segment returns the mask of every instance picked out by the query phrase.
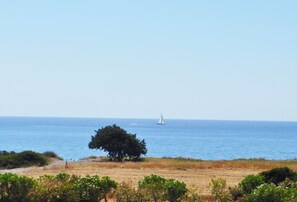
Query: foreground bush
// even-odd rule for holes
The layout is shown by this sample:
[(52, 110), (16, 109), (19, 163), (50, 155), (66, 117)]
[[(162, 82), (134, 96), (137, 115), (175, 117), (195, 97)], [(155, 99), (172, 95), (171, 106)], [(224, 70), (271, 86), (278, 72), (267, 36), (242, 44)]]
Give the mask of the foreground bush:
[(153, 175), (147, 176), (145, 176), (143, 180), (139, 182), (139, 188), (143, 190), (149, 194), (147, 195), (151, 195), (151, 199), (154, 201), (160, 200), (163, 199), (164, 195), (164, 187), (166, 180), (163, 178), (157, 175), (151, 174)]
[(241, 200), (239, 201), (244, 202), (296, 202), (297, 200), (297, 190), (295, 189), (288, 188), (286, 189), (275, 186), (277, 185), (271, 184), (263, 184), (258, 187), (249, 195)]
[(89, 176), (88, 174), (88, 176), (78, 179), (74, 184), (75, 189), (76, 189), (79, 194), (79, 196), (80, 200), (93, 202), (100, 201), (104, 198), (105, 202), (107, 201), (107, 194), (117, 187), (117, 183), (109, 178), (110, 177), (105, 177), (101, 178), (97, 175), (93, 176)]
[[(15, 175), (17, 174), (6, 173), (8, 174), (0, 174), (0, 202), (81, 202), (79, 201), (97, 202), (102, 200), (107, 201), (109, 195), (115, 193), (116, 200), (125, 202), (134, 201), (167, 201), (174, 202), (181, 201), (186, 195), (187, 191), (185, 183), (171, 179), (165, 179), (156, 175), (146, 176), (139, 184), (138, 190), (132, 187), (131, 183), (123, 183), (119, 185), (108, 177), (90, 176), (81, 177), (74, 175), (70, 175), (65, 173), (61, 173), (55, 176), (46, 175), (42, 176), (35, 180), (31, 178)], [(191, 201), (197, 201), (198, 197), (197, 195), (191, 195)]]
[(243, 191), (243, 194), (250, 194), (254, 189), (260, 185), (265, 183), (264, 178), (263, 176), (255, 175), (249, 175), (245, 177), (239, 184), (240, 189)]
[(262, 172), (258, 175), (249, 175), (244, 178), (239, 184), (239, 185), (233, 188), (230, 188), (230, 193), (232, 194), (234, 201), (238, 200), (242, 202), (297, 202), (297, 190), (296, 173), (292, 170), (286, 167), (281, 168), (276, 168), (266, 171)]
[(103, 199), (107, 202), (107, 195), (113, 191), (117, 187), (117, 183), (108, 177), (90, 176), (83, 177), (79, 177), (75, 175), (71, 175), (63, 173), (53, 176), (46, 175), (42, 176), (36, 180), (23, 176), (19, 176), (15, 174), (8, 173), (6, 174), (0, 174), (0, 202), (78, 202), (82, 201), (95, 202), (101, 201)]
[(157, 200), (152, 200), (151, 195), (151, 194), (147, 192), (143, 189), (137, 189), (133, 187), (132, 182), (128, 181), (129, 182), (123, 182), (117, 187), (116, 194), (116, 201), (119, 202), (139, 202), (144, 201), (142, 202), (151, 201), (155, 201)]
[(15, 153), (11, 153), (3, 155), (0, 155), (0, 168), (4, 168), (9, 169), (21, 167), (36, 166), (43, 166), (48, 164), (48, 159), (43, 155), (42, 154), (31, 151), (23, 151), (25, 152)]
[(38, 202), (56, 202), (60, 201), (67, 202), (75, 202), (80, 200), (79, 196), (77, 191), (74, 186), (74, 183), (80, 178), (74, 175), (70, 176), (69, 174), (61, 173), (59, 174), (55, 176), (46, 175), (39, 177), (36, 181), (36, 183), (30, 194), (30, 197), (31, 201)]
[(180, 201), (181, 199), (187, 192), (186, 183), (171, 179), (165, 179), (157, 175), (151, 175), (150, 176), (146, 176), (143, 180), (139, 182), (139, 189), (144, 191), (145, 195), (147, 196), (151, 195), (151, 200), (155, 201), (162, 201), (166, 200), (171, 202)]
[(164, 187), (165, 192), (164, 195), (165, 200), (167, 200), (171, 202), (180, 201), (181, 199), (187, 192), (186, 184), (184, 182), (176, 181), (178, 180), (168, 179), (170, 180), (166, 180)]
[(283, 167), (281, 168), (276, 168), (266, 171), (260, 173), (261, 176), (263, 176), (266, 183), (273, 183), (277, 185), (281, 182), (282, 182), (287, 179), (294, 180), (296, 180), (297, 178), (297, 173), (287, 167)]
[(225, 180), (221, 179), (212, 179), (210, 184), (209, 186), (211, 189), (211, 193), (215, 200), (219, 201), (220, 202), (226, 202), (231, 201), (232, 197), (228, 189), (227, 190), (227, 185)]
[(36, 182), (31, 178), (30, 178), (23, 176), (19, 176), (15, 174), (7, 173), (0, 175), (0, 201), (3, 202), (25, 202), (30, 201), (29, 193), (32, 189), (34, 186)]

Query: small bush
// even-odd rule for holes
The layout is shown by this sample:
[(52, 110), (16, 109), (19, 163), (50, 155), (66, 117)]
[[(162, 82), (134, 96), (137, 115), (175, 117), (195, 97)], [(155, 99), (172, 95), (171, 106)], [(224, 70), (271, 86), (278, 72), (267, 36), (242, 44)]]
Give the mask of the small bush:
[(107, 201), (107, 197), (108, 193), (112, 192), (111, 191), (116, 189), (117, 187), (117, 183), (113, 180), (112, 180), (107, 176), (101, 178), (101, 199), (102, 197), (105, 201), (105, 202)]
[(2, 155), (6, 155), (15, 154), (15, 152), (13, 151), (9, 152), (4, 150), (2, 151), (0, 151), (0, 157)]
[(297, 189), (297, 182), (295, 181), (293, 181), (287, 178), (286, 180), (280, 183), (279, 184), (280, 187), (285, 188), (292, 188)]
[(281, 168), (276, 168), (266, 171), (260, 173), (261, 176), (263, 176), (266, 183), (273, 183), (276, 185), (278, 185), (281, 181), (282, 183), (285, 179), (296, 180), (297, 178), (297, 173), (287, 167), (283, 167)]
[(157, 175), (151, 174), (153, 175), (147, 176), (145, 176), (143, 180), (139, 182), (139, 188), (145, 190), (146, 192), (151, 194), (152, 198), (152, 200), (157, 201), (157, 200), (161, 200), (164, 194), (164, 186), (166, 181), (167, 180)]
[(0, 168), (4, 168), (9, 169), (21, 167), (34, 166), (32, 165), (40, 166), (47, 165), (48, 161), (46, 157), (41, 154), (31, 151), (24, 151), (24, 152), (8, 154), (6, 155), (1, 155), (0, 158)]
[(6, 173), (4, 174), (0, 174), (0, 201), (3, 202), (26, 202), (30, 200), (29, 193), (36, 182), (31, 178), (10, 173)]
[(249, 194), (258, 186), (265, 183), (264, 178), (264, 176), (254, 175), (250, 175), (246, 176), (239, 184), (239, 188), (240, 187), (244, 194)]
[(30, 197), (32, 201), (37, 202), (42, 202), (47, 201), (56, 202), (60, 201), (67, 202), (74, 202), (79, 201), (79, 197), (75, 189), (74, 184), (75, 181), (78, 180), (78, 177), (74, 175), (70, 176), (69, 174), (64, 173), (60, 173), (55, 176), (51, 176), (47, 175), (42, 176), (36, 180), (36, 184), (32, 190), (30, 194)]
[(150, 194), (148, 194), (145, 190), (141, 189), (136, 190), (132, 185), (132, 182), (128, 181), (130, 182), (124, 182), (119, 185), (116, 190), (116, 201), (119, 202), (131, 202), (152, 201), (151, 198)]
[(162, 201), (167, 200), (171, 202), (179, 201), (182, 197), (184, 197), (187, 192), (186, 184), (183, 182), (178, 181), (173, 179), (165, 179), (157, 175), (153, 175), (147, 176), (145, 176), (143, 180), (139, 182), (139, 191), (143, 190), (146, 194), (144, 195), (152, 196), (150, 200), (157, 201)]
[(93, 202), (104, 199), (106, 202), (107, 200), (107, 195), (112, 189), (116, 189), (117, 185), (117, 183), (109, 178), (110, 177), (103, 177), (101, 180), (100, 177), (96, 175), (95, 176), (91, 176), (87, 175), (86, 177), (81, 178), (76, 181), (74, 185), (77, 191), (79, 192), (80, 200), (88, 201)]
[(58, 159), (63, 160), (62, 158), (57, 155), (57, 154), (51, 151), (47, 151), (43, 153), (43, 155), (49, 158), (54, 158)]
[(297, 201), (297, 190), (288, 188), (286, 189), (279, 187), (273, 184), (263, 184), (259, 186), (252, 192), (252, 193), (248, 195), (239, 202), (292, 202)]
[(164, 193), (164, 198), (169, 201), (172, 202), (180, 201), (180, 200), (187, 192), (186, 184), (184, 182), (176, 181), (178, 180), (168, 179), (170, 180), (166, 180), (164, 187), (165, 195)]
[(182, 201), (193, 202), (206, 202), (206, 200), (204, 200), (202, 196), (197, 193), (197, 190), (187, 190), (187, 195), (183, 197)]
[(215, 199), (216, 200), (220, 202), (227, 202), (232, 200), (232, 197), (229, 191), (228, 192), (226, 181), (222, 179), (212, 179), (210, 184), (209, 186), (211, 189), (211, 193), (212, 195)]
[(229, 188), (229, 191), (231, 195), (233, 200), (236, 201), (244, 196), (244, 191), (240, 188), (242, 187), (236, 186), (235, 187)]

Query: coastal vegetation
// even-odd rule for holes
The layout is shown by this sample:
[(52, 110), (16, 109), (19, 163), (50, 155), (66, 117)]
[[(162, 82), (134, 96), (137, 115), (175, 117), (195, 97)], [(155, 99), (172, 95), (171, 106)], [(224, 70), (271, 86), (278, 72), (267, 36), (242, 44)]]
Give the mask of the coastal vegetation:
[[(140, 185), (137, 190), (133, 188), (127, 183), (124, 182), (120, 184), (106, 176), (101, 178), (98, 175), (81, 177), (76, 175), (71, 175), (64, 173), (60, 173), (55, 176), (46, 175), (42, 176), (37, 179), (32, 178), (9, 173), (0, 174), (0, 202), (69, 202), (77, 202), (81, 201), (90, 202), (97, 202), (102, 200), (107, 201), (116, 198), (117, 201), (168, 201), (172, 202), (179, 201), (186, 195), (187, 191), (185, 183), (170, 179), (165, 179), (154, 175), (145, 177), (142, 181), (139, 182)], [(153, 185), (157, 182), (157, 186)]]
[(53, 158), (62, 159), (56, 155), (54, 152), (51, 152), (39, 153), (31, 151), (25, 151), (17, 153), (12, 151), (13, 152), (1, 151), (0, 154), (0, 168), (5, 169), (9, 169), (22, 167), (37, 166), (43, 166), (48, 164), (51, 158)]
[[(133, 202), (165, 201), (174, 202), (182, 201), (193, 202), (204, 202), (208, 201), (229, 202), (291, 202), (297, 201), (297, 187), (296, 172), (286, 167), (282, 167), (269, 170), (253, 175), (248, 175), (241, 180), (237, 185), (232, 187), (228, 186), (225, 180), (220, 178), (212, 179), (209, 185), (211, 192), (210, 196), (199, 194), (187, 187), (185, 182), (174, 179), (169, 179), (153, 174), (149, 175), (138, 181), (137, 186), (133, 185), (130, 180), (119, 183), (107, 176), (101, 177), (97, 175), (87, 175), (83, 177), (64, 173), (60, 173), (56, 175), (43, 175), (36, 179), (11, 173), (0, 174), (0, 202), (59, 202), (74, 202), (78, 201), (95, 202), (104, 201)], [(272, 180), (277, 179), (277, 181)]]
[(128, 133), (123, 129), (116, 125), (107, 126), (100, 129), (96, 131), (96, 135), (91, 137), (91, 140), (89, 144), (89, 149), (99, 149), (108, 152), (109, 159), (113, 161), (121, 162), (125, 159), (134, 161), (138, 161), (141, 155), (146, 155), (147, 151), (146, 145), (144, 140), (140, 140), (136, 138), (136, 134), (132, 134)]

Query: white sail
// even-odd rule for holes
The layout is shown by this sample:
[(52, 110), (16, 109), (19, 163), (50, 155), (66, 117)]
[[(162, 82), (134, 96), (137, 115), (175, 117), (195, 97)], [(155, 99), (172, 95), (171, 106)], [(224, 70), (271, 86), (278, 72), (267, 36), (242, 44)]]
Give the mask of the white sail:
[(161, 116), (157, 124), (160, 125), (164, 125), (165, 123), (162, 113)]

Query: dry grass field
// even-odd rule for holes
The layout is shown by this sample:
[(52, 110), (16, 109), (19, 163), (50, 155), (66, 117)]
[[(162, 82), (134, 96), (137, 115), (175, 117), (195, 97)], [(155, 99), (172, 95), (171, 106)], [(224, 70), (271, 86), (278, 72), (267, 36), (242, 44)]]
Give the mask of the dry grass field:
[(297, 170), (297, 161), (281, 161), (251, 160), (216, 161), (203, 161), (184, 159), (146, 158), (144, 162), (126, 162), (122, 163), (104, 162), (92, 162), (89, 160), (73, 162), (69, 162), (67, 168), (65, 168), (65, 162), (62, 162), (49, 166), (26, 169), (17, 172), (20, 174), (28, 176), (37, 177), (46, 174), (54, 175), (61, 172), (65, 172), (70, 174), (74, 174), (83, 176), (88, 174), (90, 175), (109, 176), (118, 182), (131, 181), (136, 186), (138, 181), (142, 179), (145, 176), (152, 174), (156, 174), (166, 178), (172, 178), (183, 181), (187, 184), (188, 187), (194, 189), (199, 193), (205, 195), (211, 194), (208, 186), (211, 180), (215, 178), (221, 178), (226, 180), (229, 186), (234, 186), (248, 174), (256, 174), (262, 171), (278, 167), (282, 167), (286, 166), (294, 170)]

